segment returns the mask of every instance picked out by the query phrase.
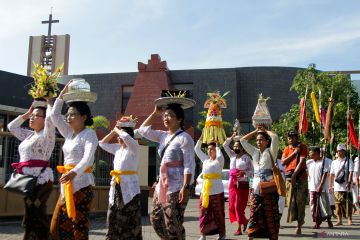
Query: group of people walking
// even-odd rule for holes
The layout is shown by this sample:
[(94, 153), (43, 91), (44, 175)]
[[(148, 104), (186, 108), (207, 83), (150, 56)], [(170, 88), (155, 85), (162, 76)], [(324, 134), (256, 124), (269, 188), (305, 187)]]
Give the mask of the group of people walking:
[[(298, 133), (290, 130), (287, 135), (288, 144), (283, 151), (281, 158), (276, 161), (283, 173), (283, 177), (286, 183), (286, 198), (279, 196), (277, 192), (266, 194), (261, 193), (260, 183), (273, 180), (272, 163), (278, 154), (279, 148), (278, 136), (273, 132), (268, 130), (262, 126), (258, 126), (258, 128), (234, 142), (233, 149), (229, 147), (230, 142), (235, 138), (235, 133), (224, 142), (223, 146), (230, 159), (229, 212), (230, 223), (237, 222), (238, 227), (234, 235), (239, 235), (247, 229), (248, 239), (260, 238), (278, 239), (281, 217), (286, 203), (288, 207), (287, 222), (297, 221), (295, 235), (301, 235), (301, 230), (304, 223), (306, 203), (309, 203), (312, 219), (314, 223), (313, 229), (319, 229), (322, 222), (326, 221), (329, 228), (343, 225), (343, 218), (348, 218), (348, 224), (352, 225), (353, 206), (358, 206), (358, 183), (359, 161), (357, 157), (354, 161), (346, 157), (346, 146), (342, 144), (337, 145), (336, 157), (333, 161), (325, 157), (321, 148), (317, 146), (308, 147), (304, 144), (300, 143)], [(220, 176), (224, 163), (224, 159), (218, 146), (214, 143), (208, 144), (208, 157), (200, 150), (201, 138), (195, 148), (195, 152), (203, 164), (202, 171), (205, 181), (200, 200), (200, 231), (202, 235), (199, 239), (206, 239), (206, 235), (218, 233), (220, 239), (224, 239), (225, 231), (223, 188)], [(246, 218), (245, 213), (250, 192), (250, 217)], [(331, 209), (336, 209), (336, 222), (333, 226), (331, 218), (334, 214)], [(256, 147), (249, 143), (252, 138), (256, 138)], [(208, 180), (211, 179), (211, 192), (207, 189), (209, 185)], [(252, 178), (252, 187), (248, 182)], [(204, 196), (209, 200), (204, 202)]]
[[(222, 146), (216, 141), (207, 144), (207, 154), (202, 151), (202, 135), (195, 145), (191, 136), (184, 131), (184, 108), (194, 106), (192, 101), (179, 101), (175, 98), (164, 98), (155, 103), (154, 110), (138, 129), (134, 130), (136, 119), (130, 116), (121, 118), (109, 134), (99, 141), (94, 131), (87, 127), (93, 123), (89, 106), (84, 102), (75, 101), (69, 104), (65, 116), (61, 112), (64, 102), (63, 97), (68, 91), (67, 84), (57, 98), (53, 106), (41, 107), (31, 107), (29, 111), (9, 123), (8, 128), (22, 142), (19, 146), (20, 160), (14, 167), (20, 172), (38, 177), (38, 184), (31, 197), (25, 197), (24, 239), (89, 239), (89, 214), (93, 197), (94, 177), (92, 173), (95, 152), (98, 145), (106, 151), (114, 155), (113, 170), (109, 173), (112, 177), (109, 195), (109, 206), (107, 218), (108, 230), (105, 239), (142, 239), (140, 204), (140, 189), (137, 171), (140, 158), (140, 146), (133, 136), (136, 132), (145, 138), (159, 144), (158, 151), (160, 158), (159, 180), (155, 190), (150, 218), (151, 223), (157, 235), (162, 239), (185, 239), (184, 215), (194, 182), (195, 168), (195, 153), (201, 162), (204, 183), (199, 202), (199, 215), (200, 239), (206, 239), (206, 235), (219, 234), (219, 239), (226, 239), (224, 188), (221, 175), (225, 162), (221, 149), (223, 147), (230, 160), (229, 211), (230, 222), (238, 224), (235, 235), (240, 235), (247, 231), (249, 239), (260, 237), (278, 239), (280, 220), (283, 211), (284, 199), (275, 192), (263, 194), (260, 184), (273, 180), (273, 164), (278, 163), (279, 141), (278, 136), (263, 125), (258, 125), (255, 130), (241, 137), (234, 134), (225, 140)], [(331, 228), (331, 206), (332, 200), (336, 208), (337, 220), (336, 225), (342, 225), (343, 216), (348, 218), (348, 223), (352, 225), (352, 181), (358, 179), (358, 163), (354, 165), (351, 159), (346, 158), (344, 146), (339, 143), (336, 160), (332, 161), (323, 157), (319, 147), (309, 147), (299, 143), (297, 132), (288, 132), (289, 145), (284, 150), (280, 162), (284, 167), (287, 192), (286, 202), (289, 208), (288, 221), (297, 221), (296, 234), (300, 234), (305, 215), (306, 194), (309, 190), (312, 217), (315, 224), (314, 228), (319, 228), (322, 221), (327, 220)], [(54, 176), (48, 162), (55, 144), (55, 126), (65, 140), (63, 146), (64, 164), (56, 169), (60, 174), (61, 192), (51, 222), (46, 213), (46, 203), (51, 193)], [(153, 129), (152, 125), (158, 117), (162, 118), (166, 131)], [(30, 130), (22, 128), (20, 124), (29, 119)], [(245, 211), (250, 197), (250, 215), (246, 217)], [(344, 182), (337, 181), (342, 170), (344, 174)], [(116, 136), (118, 143), (111, 143)], [(255, 146), (250, 143), (255, 138)]]

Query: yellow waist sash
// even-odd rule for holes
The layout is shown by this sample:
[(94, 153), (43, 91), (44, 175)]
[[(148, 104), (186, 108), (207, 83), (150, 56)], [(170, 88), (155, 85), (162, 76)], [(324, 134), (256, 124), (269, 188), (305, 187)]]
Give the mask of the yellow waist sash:
[(127, 170), (111, 170), (110, 175), (115, 178), (116, 183), (119, 184), (121, 181), (121, 175), (130, 175), (137, 174), (137, 171)]
[(202, 195), (202, 206), (203, 208), (207, 208), (209, 204), (209, 201), (210, 191), (212, 187), (212, 183), (211, 180), (220, 179), (221, 179), (221, 174), (215, 173), (205, 173), (207, 174), (203, 174), (204, 181), (204, 185)]
[[(73, 186), (72, 181), (68, 181), (68, 182), (64, 184), (64, 188), (65, 200), (68, 217), (72, 219), (73, 220), (75, 220), (76, 216), (76, 212), (74, 200), (73, 195)], [(57, 166), (57, 171), (60, 173), (64, 173), (68, 172), (74, 168), (75, 166), (76, 165), (72, 165), (68, 164), (70, 165), (61, 166)], [(88, 167), (85, 171), (87, 173), (92, 173), (92, 167)]]

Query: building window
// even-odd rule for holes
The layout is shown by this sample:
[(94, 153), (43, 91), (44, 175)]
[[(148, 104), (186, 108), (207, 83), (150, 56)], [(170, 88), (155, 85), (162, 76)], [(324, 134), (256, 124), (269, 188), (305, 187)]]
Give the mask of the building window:
[[(193, 90), (193, 84), (191, 83), (183, 83), (179, 84), (172, 84), (173, 89), (178, 90), (184, 90), (188, 91), (187, 97), (193, 99), (194, 99)], [(195, 127), (195, 125), (193, 121), (193, 114), (194, 116), (193, 108), (189, 108), (184, 110), (185, 117), (184, 121), (184, 125), (185, 129), (189, 128), (190, 127)]]
[(192, 98), (193, 98), (193, 84), (191, 83), (183, 83), (179, 84), (174, 84), (172, 85), (175, 90), (187, 90), (189, 92), (187, 96), (187, 97)]
[(128, 103), (133, 90), (133, 86), (132, 85), (128, 85), (126, 86), (122, 86), (122, 97), (121, 110), (122, 114), (124, 114)]
[(6, 122), (6, 115), (0, 114), (0, 131), (3, 132), (6, 130), (6, 124), (5, 126)]

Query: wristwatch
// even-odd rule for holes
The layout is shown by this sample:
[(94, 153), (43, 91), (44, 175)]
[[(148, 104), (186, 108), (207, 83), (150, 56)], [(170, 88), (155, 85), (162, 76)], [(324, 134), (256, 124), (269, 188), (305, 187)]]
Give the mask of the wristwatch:
[(191, 185), (186, 183), (186, 184), (183, 185), (183, 188), (187, 190), (189, 190), (191, 187)]

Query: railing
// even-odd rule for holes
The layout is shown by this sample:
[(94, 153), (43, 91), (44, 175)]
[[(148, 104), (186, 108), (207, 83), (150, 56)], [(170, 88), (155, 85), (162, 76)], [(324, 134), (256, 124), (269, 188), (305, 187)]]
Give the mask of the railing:
[[(0, 131), (0, 169), (2, 168), (4, 172), (4, 178), (1, 182), (6, 182), (9, 178), (13, 170), (10, 163), (18, 162), (19, 158), (18, 147), (21, 142), (15, 137), (11, 133), (7, 132)], [(95, 184), (99, 186), (109, 186), (110, 182), (110, 178), (109, 173), (113, 166), (112, 164), (114, 156), (98, 147), (95, 154), (95, 159), (93, 167), (94, 171), (95, 180)], [(58, 180), (60, 176), (56, 169), (56, 165), (63, 165), (63, 159), (62, 146), (64, 142), (64, 138), (56, 138), (54, 149), (50, 159), (50, 165), (54, 172), (54, 184), (58, 184)]]

